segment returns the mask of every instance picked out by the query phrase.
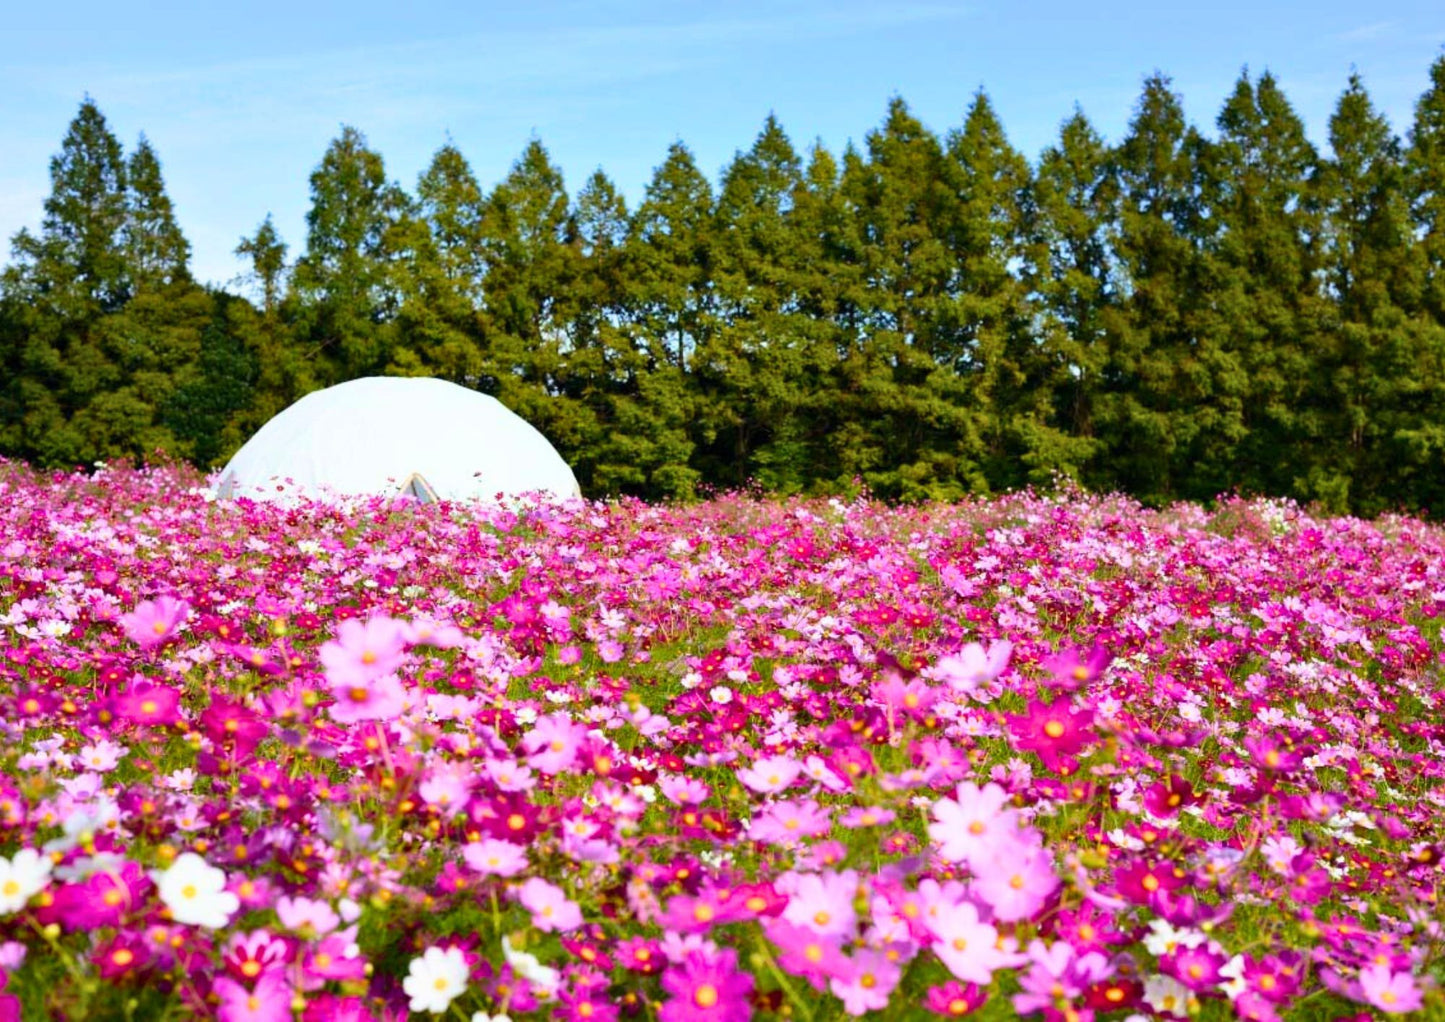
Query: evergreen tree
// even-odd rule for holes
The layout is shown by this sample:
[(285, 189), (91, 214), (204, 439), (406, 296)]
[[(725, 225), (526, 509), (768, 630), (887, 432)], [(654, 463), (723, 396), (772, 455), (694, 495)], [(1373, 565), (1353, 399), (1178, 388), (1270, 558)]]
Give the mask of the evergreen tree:
[(262, 311), (268, 318), (278, 314), (285, 281), (287, 246), (276, 230), (269, 213), (253, 235), (242, 239), (233, 253), (251, 260), (251, 278), (261, 287)]
[(1417, 103), (1406, 161), (1413, 230), (1421, 241), (1420, 255), (1425, 276), (1422, 287), (1421, 305), (1436, 323), (1445, 324), (1445, 54), (1435, 60), (1430, 70), (1430, 86)]
[[(201, 356), (208, 367), (220, 367), (236, 357), (233, 343), (246, 352), (250, 386), (244, 406), (232, 411), (213, 442), (218, 451), (229, 453), (237, 436), (243, 439), (295, 400), (321, 385), (313, 376), (314, 363), (307, 359), (284, 315), (283, 302), (287, 278), (287, 247), (268, 214), (252, 235), (240, 240), (234, 254), (250, 259), (251, 269), (247, 276), (260, 288), (261, 306), (259, 313), (247, 302), (218, 304), (205, 340), (210, 346)], [(230, 397), (208, 399), (203, 403), (212, 408), (229, 407)]]
[(1110, 352), (1096, 408), (1096, 423), (1122, 487), (1152, 503), (1183, 496), (1210, 500), (1229, 482), (1214, 480), (1211, 470), (1242, 433), (1243, 375), (1224, 338), (1205, 330), (1198, 313), (1211, 282), (1201, 250), (1211, 226), (1203, 219), (1199, 193), (1200, 161), (1207, 144), (1185, 120), (1181, 101), (1163, 75), (1148, 78), (1127, 135), (1113, 155), (1119, 190), (1118, 219), (1110, 234), (1123, 289), (1120, 303), (1105, 318)]
[(1059, 142), (1043, 152), (1035, 178), (1029, 212), (1029, 249), (1025, 262), (1029, 284), (1042, 310), (1038, 320), (1039, 340), (1053, 367), (1053, 422), (1069, 439), (1072, 464), (1059, 465), (1061, 470), (1106, 489), (1113, 485), (1111, 468), (1095, 435), (1094, 408), (1108, 356), (1105, 319), (1115, 305), (1114, 264), (1106, 232), (1116, 216), (1117, 197), (1109, 148), (1081, 111), (1077, 110), (1061, 127)]
[(894, 99), (882, 127), (867, 135), (868, 160), (853, 152), (845, 154), (842, 190), (855, 221), (852, 233), (860, 274), (846, 302), (852, 307), (843, 312), (857, 333), (837, 368), (841, 423), (832, 438), (843, 474), (860, 478), (881, 496), (895, 498), (947, 498), (987, 488), (978, 415), (958, 361), (950, 358), (960, 350), (951, 315), (958, 273), (948, 242), (958, 203), (939, 140), (914, 117), (901, 99)]
[(1385, 118), (1374, 107), (1360, 78), (1354, 75), (1329, 122), (1333, 158), (1325, 166), (1324, 189), (1328, 215), (1327, 272), (1338, 315), (1337, 339), (1326, 361), (1334, 416), (1331, 432), (1338, 442), (1326, 455), (1340, 474), (1335, 489), (1320, 495), (1368, 514), (1399, 505), (1440, 504), (1437, 466), (1440, 448), (1433, 424), (1441, 420), (1442, 348), (1438, 321), (1409, 314), (1422, 303), (1424, 279), (1422, 249), (1414, 243), (1401, 147)]
[(485, 214), (483, 195), (467, 161), (454, 146), (440, 148), (417, 184), (418, 209), (398, 229), (407, 237), (403, 246), (412, 256), (397, 267), (399, 296), (398, 337), (389, 371), (407, 375), (437, 376), (470, 387), (481, 386), (485, 372), (482, 284), (485, 268), (483, 221)]
[(0, 434), (6, 450), (45, 465), (72, 465), (139, 452), (131, 442), (147, 417), (144, 409), (130, 408), (105, 439), (78, 425), (75, 417), (93, 403), (125, 386), (125, 373), (115, 360), (110, 337), (100, 326), (107, 315), (123, 308), (131, 293), (123, 236), (127, 220), (126, 169), (122, 148), (94, 102), (87, 98), (70, 125), (58, 155), (50, 161), (51, 193), (46, 201), (39, 236), (22, 229), (12, 241), (12, 265), (5, 270), (3, 290), (7, 314), (5, 378), (0, 384)]
[(393, 229), (407, 211), (408, 200), (399, 187), (386, 180), (382, 156), (369, 148), (363, 134), (348, 125), (329, 147), (310, 179), (312, 206), (307, 215), (307, 248), (293, 270), (291, 283), (297, 302), (296, 334), (317, 366), (316, 379), (327, 384), (380, 372), (390, 360), (391, 324), (399, 303), (392, 262), (402, 254), (393, 250)]
[(1038, 314), (1023, 273), (1028, 253), (1028, 222), (1032, 180), (1027, 160), (1011, 146), (986, 95), (978, 92), (961, 129), (950, 134), (946, 168), (957, 198), (946, 234), (956, 277), (949, 289), (954, 299), (946, 311), (948, 330), (940, 333), (933, 357), (965, 378), (976, 431), (986, 446), (984, 472), (991, 488), (1016, 487), (1028, 482), (1048, 483), (1058, 471), (1076, 474), (1081, 455), (1088, 448), (1072, 445), (1053, 423), (1052, 400), (1062, 360), (1034, 331)]
[(806, 484), (807, 452), (799, 415), (807, 392), (820, 386), (807, 325), (794, 296), (800, 256), (804, 251), (792, 214), (795, 197), (803, 186), (801, 160), (775, 118), (769, 117), (750, 151), (739, 153), (724, 173), (716, 210), (715, 279), (718, 302), (718, 326), (695, 358), (693, 379), (700, 396), (699, 437), (708, 439), (697, 463), (705, 477), (739, 487), (755, 477), (770, 489), (794, 493)]
[(708, 338), (715, 325), (716, 314), (713, 282), (712, 188), (697, 167), (690, 151), (680, 143), (674, 143), (645, 190), (644, 199), (633, 219), (627, 245), (628, 302), (640, 330), (640, 341), (654, 359), (668, 358), (680, 371), (688, 368), (691, 352)]
[(165, 190), (159, 159), (143, 134), (127, 165), (127, 211), (122, 243), (131, 287), (134, 292), (155, 290), (174, 285), (187, 285), (191, 283), (188, 265), (190, 247), (176, 223), (172, 203)]
[(1236, 446), (1221, 450), (1210, 481), (1216, 490), (1232, 484), (1250, 492), (1312, 494), (1327, 483), (1317, 453), (1325, 429), (1319, 358), (1320, 332), (1326, 311), (1318, 286), (1322, 221), (1316, 197), (1318, 157), (1276, 80), (1267, 72), (1254, 84), (1245, 72), (1218, 116), (1219, 142), (1210, 149), (1204, 176), (1209, 218), (1215, 229), (1210, 254), (1214, 270), (1208, 327), (1226, 339), (1239, 358), (1248, 380), (1243, 412), (1246, 431)]

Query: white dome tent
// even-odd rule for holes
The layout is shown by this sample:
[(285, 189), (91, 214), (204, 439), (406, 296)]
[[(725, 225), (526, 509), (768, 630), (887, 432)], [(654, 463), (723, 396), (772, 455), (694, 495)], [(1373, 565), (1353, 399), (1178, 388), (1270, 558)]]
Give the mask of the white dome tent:
[(573, 472), (541, 433), (494, 398), (435, 378), (371, 377), (354, 380), (308, 394), (272, 418), (233, 456), (221, 474), (216, 496), (286, 501), (302, 497), (397, 495), (405, 493), (422, 501), (509, 498), (536, 493), (559, 500), (580, 495)]

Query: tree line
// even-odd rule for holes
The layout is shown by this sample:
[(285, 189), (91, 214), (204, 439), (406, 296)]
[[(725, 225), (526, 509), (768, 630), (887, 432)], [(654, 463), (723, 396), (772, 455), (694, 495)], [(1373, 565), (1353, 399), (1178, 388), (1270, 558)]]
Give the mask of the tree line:
[(947, 498), (1069, 479), (1158, 503), (1237, 491), (1298, 497), (1339, 511), (1445, 510), (1445, 57), (1438, 59), (1403, 141), (1352, 76), (1329, 121), (1329, 153), (1317, 151), (1274, 77), (1241, 75), (1208, 136), (1189, 123), (1167, 76), (1147, 77), (1124, 138), (1110, 145), (1078, 109), (1035, 162), (1011, 146), (986, 93), (974, 96), (961, 126), (937, 136), (897, 98), (861, 147), (797, 149), (773, 117), (712, 183), (683, 143), (671, 145), (635, 210), (600, 169), (571, 197), (541, 141), (531, 141), (504, 179), (487, 192), (455, 146), (441, 147), (410, 193), (387, 177), (382, 157), (355, 128), (343, 128), (313, 173), (305, 245), (295, 259), (268, 217), (236, 249), (251, 265), (250, 295), (196, 283), (153, 148), (143, 137), (127, 156), (93, 101), (84, 101), (51, 165), (52, 189), (38, 233), (20, 231), (0, 282), (0, 453), (50, 467), (166, 452), (207, 467), (221, 462), (267, 419), (310, 390), (375, 373), (437, 376), (492, 394), (539, 428), (569, 461), (587, 493), (687, 499), (702, 488), (756, 485), (782, 493), (846, 491), (860, 482), (885, 499)]

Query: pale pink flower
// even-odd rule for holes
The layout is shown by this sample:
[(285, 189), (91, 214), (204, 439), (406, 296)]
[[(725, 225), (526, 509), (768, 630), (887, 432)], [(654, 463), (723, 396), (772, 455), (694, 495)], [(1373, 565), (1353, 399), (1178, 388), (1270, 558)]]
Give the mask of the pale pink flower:
[(463, 858), (471, 868), (484, 875), (510, 877), (526, 868), (529, 862), (525, 850), (522, 846), (498, 839), (486, 839), (469, 843), (462, 848)]
[(533, 923), (540, 930), (565, 932), (581, 927), (583, 919), (579, 906), (568, 898), (562, 889), (538, 877), (533, 877), (526, 881), (517, 891), (519, 902), (532, 913)]
[(1422, 992), (1409, 971), (1394, 972), (1388, 964), (1377, 962), (1359, 970), (1359, 981), (1364, 997), (1369, 1003), (1383, 1011), (1392, 1014), (1409, 1012), (1419, 1009), (1423, 1002)]
[(118, 621), (127, 637), (146, 650), (161, 644), (174, 635), (186, 618), (190, 608), (187, 602), (171, 596), (163, 596), (153, 601), (145, 601), (137, 605), (134, 611), (119, 617)]
[(284, 927), (309, 939), (329, 933), (340, 925), (341, 919), (329, 903), (301, 897), (282, 896), (277, 902), (275, 908), (279, 920)]
[(393, 720), (406, 709), (407, 694), (399, 678), (392, 674), (366, 679), (354, 679), (350, 684), (333, 686), (331, 691), (335, 701), (330, 708), (330, 715), (336, 722), (345, 724), (374, 720), (378, 721)]
[(740, 782), (753, 791), (762, 794), (773, 794), (788, 788), (802, 771), (802, 764), (791, 757), (779, 755), (769, 757), (759, 760), (751, 767), (741, 769), (736, 773)]
[(821, 873), (785, 874), (778, 881), (779, 890), (788, 886), (789, 902), (781, 915), (785, 920), (799, 926), (807, 927), (822, 935), (835, 936), (842, 940), (852, 939), (858, 923), (853, 901), (858, 888), (858, 874), (852, 870), (840, 872), (826, 871)]
[(454, 812), (460, 809), (467, 800), (475, 779), (471, 770), (461, 764), (443, 764), (433, 768), (418, 787), (418, 793), (427, 804), (442, 810)]
[(972, 865), (975, 877), (970, 889), (977, 898), (988, 905), (997, 919), (1008, 922), (1026, 919), (1038, 911), (1059, 885), (1050, 853), (1039, 843), (1035, 832), (1033, 840), (1017, 838), (998, 843), (993, 853), (980, 860), (976, 855)]
[(1001, 787), (992, 782), (981, 788), (971, 780), (959, 783), (955, 799), (938, 799), (931, 808), (936, 822), (929, 825), (929, 836), (940, 845), (938, 855), (950, 862), (967, 862), (972, 866), (976, 859), (988, 856), (1001, 840), (1007, 842), (1018, 829), (1018, 817), (1015, 811), (1005, 808), (1010, 795)]
[(846, 1011), (851, 1015), (860, 1016), (872, 1011), (887, 1008), (891, 994), (901, 978), (901, 969), (888, 952), (866, 948), (858, 951), (851, 960), (846, 977), (833, 977), (829, 985), (832, 992), (842, 1000)]
[(586, 738), (586, 729), (576, 725), (565, 712), (557, 712), (541, 718), (535, 724), (533, 728), (522, 740), (522, 746), (529, 754), (529, 763), (545, 774), (556, 774), (568, 769), (575, 763), (579, 744)]
[(394, 672), (402, 663), (407, 636), (403, 622), (379, 615), (364, 622), (352, 619), (341, 622), (337, 631), (337, 638), (322, 645), (319, 654), (329, 684), (334, 687), (347, 687), (363, 685), (370, 680)]
[(940, 904), (936, 915), (930, 922), (937, 939), (932, 946), (935, 953), (952, 974), (960, 980), (986, 986), (990, 983), (994, 970), (1018, 964), (1023, 960), (1022, 956), (998, 948), (998, 932), (994, 926), (981, 922), (977, 907), (969, 900), (950, 904)]

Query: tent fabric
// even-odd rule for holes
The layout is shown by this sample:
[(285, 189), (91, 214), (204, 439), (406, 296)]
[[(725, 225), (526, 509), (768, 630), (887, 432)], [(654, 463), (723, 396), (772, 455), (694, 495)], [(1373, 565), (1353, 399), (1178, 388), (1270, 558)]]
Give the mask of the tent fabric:
[(446, 381), (429, 378), (373, 377), (354, 380), (306, 395), (268, 421), (232, 458), (221, 474), (217, 496), (278, 500), (300, 497), (395, 495), (404, 493), (422, 501), (512, 498), (532, 493), (559, 499), (581, 495), (571, 469), (541, 433), (494, 398)]

